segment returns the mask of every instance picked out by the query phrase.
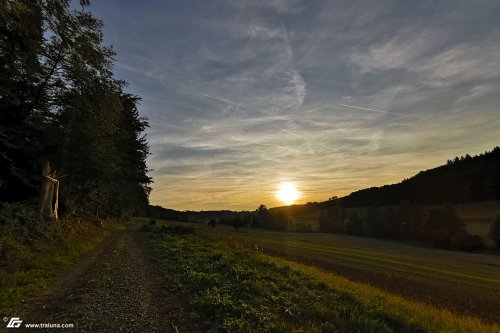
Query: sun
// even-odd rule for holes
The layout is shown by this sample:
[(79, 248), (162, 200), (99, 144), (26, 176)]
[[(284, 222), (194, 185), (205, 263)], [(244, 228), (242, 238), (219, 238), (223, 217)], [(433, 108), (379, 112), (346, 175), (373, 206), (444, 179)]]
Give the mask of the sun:
[(290, 205), (294, 203), (300, 196), (299, 192), (294, 184), (289, 182), (285, 182), (280, 184), (276, 194), (279, 200), (288, 205)]

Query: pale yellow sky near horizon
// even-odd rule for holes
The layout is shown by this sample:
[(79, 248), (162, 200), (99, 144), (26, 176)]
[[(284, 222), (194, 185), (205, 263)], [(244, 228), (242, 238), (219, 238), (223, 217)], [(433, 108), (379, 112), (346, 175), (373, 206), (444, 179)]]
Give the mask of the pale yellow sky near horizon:
[(399, 182), (423, 170), (436, 167), (457, 155), (478, 154), (500, 145), (500, 0), (485, 0), (479, 5), (473, 1), (314, 1), (296, 0), (191, 2), (163, 1), (126, 2), (112, 0), (93, 2), (90, 8), (104, 23), (104, 40), (117, 52), (114, 74), (130, 83), (126, 90), (143, 98), (138, 110), (151, 123), (146, 135), (152, 152), (148, 162), (154, 182), (150, 203), (180, 210), (207, 210), (211, 209), (254, 210), (258, 205), (281, 206), (275, 191), (281, 182), (294, 182), (301, 193), (297, 203), (325, 200), (332, 196), (342, 196), (359, 189)]
[[(187, 210), (219, 210), (254, 211), (261, 203), (271, 208), (288, 205), (278, 198), (277, 193), (280, 184), (284, 182), (293, 182), (300, 193), (300, 197), (296, 200), (294, 204), (304, 204), (308, 202), (319, 202), (324, 201), (333, 196), (342, 197), (354, 191), (375, 186), (382, 186), (388, 184), (398, 183), (404, 179), (412, 177), (419, 172), (445, 164), (448, 159), (467, 154), (474, 155), (493, 149), (494, 144), (484, 148), (480, 147), (471, 152), (457, 149), (455, 153), (449, 154), (442, 152), (426, 158), (417, 154), (400, 158), (387, 158), (385, 163), (378, 163), (375, 177), (364, 176), (361, 168), (354, 172), (345, 171), (343, 175), (333, 173), (331, 179), (319, 180), (312, 175), (303, 178), (299, 173), (294, 176), (290, 174), (276, 176), (261, 181), (267, 185), (257, 186), (242, 186), (240, 192), (238, 189), (229, 191), (215, 187), (200, 188), (200, 193), (186, 195), (182, 188), (183, 184), (189, 187), (189, 180), (173, 189), (168, 186), (156, 188), (154, 183), (150, 200), (151, 204), (182, 211)], [(373, 165), (373, 158), (361, 157), (357, 162), (361, 166), (365, 164)], [(227, 198), (227, 203), (222, 202)], [(213, 203), (209, 199), (215, 199)]]

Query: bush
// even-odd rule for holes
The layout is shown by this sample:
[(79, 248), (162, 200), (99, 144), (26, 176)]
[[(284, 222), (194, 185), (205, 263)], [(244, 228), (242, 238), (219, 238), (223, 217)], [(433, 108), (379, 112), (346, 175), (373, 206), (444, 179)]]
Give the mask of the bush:
[(192, 226), (186, 226), (176, 225), (172, 226), (168, 225), (164, 225), (159, 230), (160, 233), (166, 233), (182, 235), (183, 234), (195, 234), (196, 232), (195, 228)]
[(234, 217), (232, 221), (232, 226), (237, 230), (242, 227), (246, 226), (247, 224), (246, 222), (239, 217)]
[(451, 238), (449, 242), (451, 247), (454, 247), (464, 251), (474, 251), (483, 250), (485, 247), (484, 243), (481, 237), (477, 235), (471, 235), (464, 230), (463, 232), (457, 233)]
[(212, 228), (216, 228), (214, 227), (217, 226), (217, 220), (213, 219), (210, 219), (208, 223), (208, 225), (212, 227)]

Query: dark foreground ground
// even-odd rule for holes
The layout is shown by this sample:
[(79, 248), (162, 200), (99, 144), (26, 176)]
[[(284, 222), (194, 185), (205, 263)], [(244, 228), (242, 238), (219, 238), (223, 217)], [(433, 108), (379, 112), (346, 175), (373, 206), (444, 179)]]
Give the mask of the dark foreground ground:
[(163, 282), (161, 273), (147, 255), (148, 250), (140, 234), (133, 229), (116, 233), (109, 237), (89, 255), (65, 274), (36, 300), (26, 305), (18, 315), (26, 323), (47, 323), (74, 324), (74, 329), (52, 329), (46, 331), (93, 332), (192, 332), (193, 328), (189, 326), (189, 321), (183, 318), (183, 302), (176, 297)]

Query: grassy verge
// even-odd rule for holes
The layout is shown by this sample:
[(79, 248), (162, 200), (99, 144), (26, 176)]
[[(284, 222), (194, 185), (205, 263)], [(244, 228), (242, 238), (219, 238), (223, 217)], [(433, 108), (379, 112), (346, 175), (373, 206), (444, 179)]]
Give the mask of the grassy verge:
[(209, 332), (486, 332), (499, 332), (498, 327), (488, 325), (477, 319), (458, 316), (426, 305), (414, 303), (384, 294), (374, 288), (354, 283), (350, 284), (346, 280), (320, 270), (273, 258), (223, 240), (215, 241), (193, 235), (176, 235), (167, 230), (156, 229), (150, 240), (155, 256), (166, 273), (169, 286), (184, 292), (195, 312), (194, 320), (204, 323)]
[(9, 314), (23, 303), (35, 297), (60, 274), (66, 269), (75, 263), (84, 255), (97, 246), (109, 234), (124, 227), (123, 221), (105, 221), (101, 227), (75, 219), (69, 219), (61, 220), (56, 223), (41, 221), (31, 212), (29, 207), (21, 207), (23, 211), (19, 213), (20, 206), (15, 208), (16, 212), (1, 216), (0, 232), (0, 313)]

